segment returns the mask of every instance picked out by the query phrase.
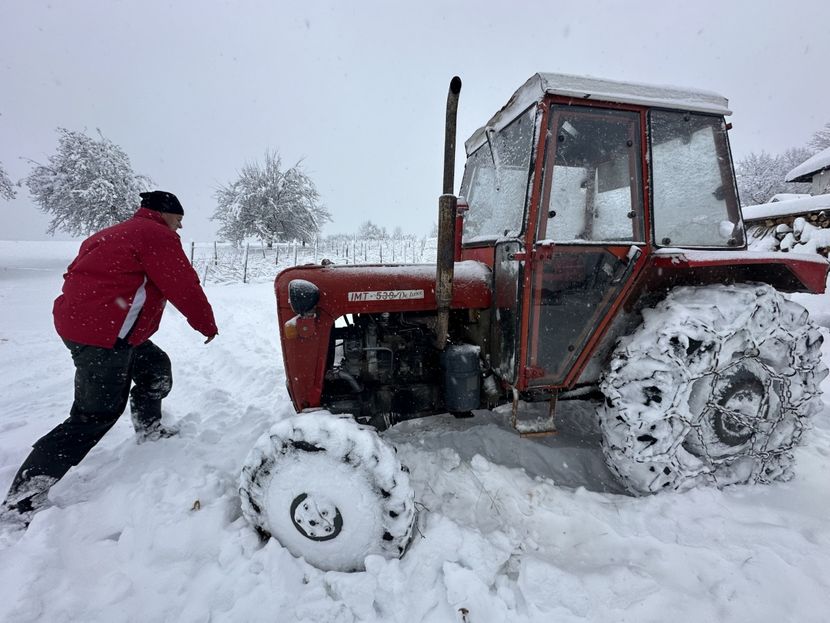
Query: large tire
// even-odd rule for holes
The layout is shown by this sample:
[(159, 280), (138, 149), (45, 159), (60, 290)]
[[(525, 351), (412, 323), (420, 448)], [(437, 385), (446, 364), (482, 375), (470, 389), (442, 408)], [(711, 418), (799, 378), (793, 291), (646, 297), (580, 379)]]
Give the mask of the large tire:
[(762, 283), (676, 288), (653, 309), (644, 310), (642, 326), (619, 343), (600, 387), (606, 398), (600, 417), (606, 462), (627, 489), (634, 494), (647, 494), (667, 490), (683, 490), (702, 484), (726, 485), (787, 480), (792, 476), (793, 448), (798, 444), (812, 414), (821, 408), (819, 385), (828, 372), (820, 357), (822, 336), (809, 319), (805, 309)]
[(392, 446), (381, 440), (373, 429), (357, 424), (350, 416), (335, 416), (327, 412), (316, 412), (282, 420), (260, 438), (248, 456), (240, 477), (240, 491), (243, 515), (265, 536), (271, 535), (294, 555), (321, 569), (341, 571), (363, 570), (365, 556), (376, 554), (389, 558), (401, 556), (410, 541), (415, 514), (413, 493), (406, 468), (401, 465)]

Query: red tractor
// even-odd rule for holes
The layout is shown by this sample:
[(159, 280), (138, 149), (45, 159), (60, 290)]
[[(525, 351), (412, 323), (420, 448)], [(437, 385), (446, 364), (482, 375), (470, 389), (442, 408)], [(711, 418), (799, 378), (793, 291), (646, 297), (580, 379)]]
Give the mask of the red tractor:
[[(400, 557), (410, 540), (415, 512), (407, 471), (377, 431), (408, 419), (439, 413), (462, 415), (512, 402), (514, 426), (524, 435), (553, 433), (557, 401), (595, 400), (607, 463), (629, 492), (647, 494), (699, 485), (766, 482), (789, 477), (793, 448), (821, 403), (819, 385), (828, 372), (820, 357), (822, 338), (802, 307), (778, 292), (824, 292), (828, 267), (823, 257), (747, 253), (727, 133), (727, 99), (711, 93), (613, 82), (563, 75), (535, 74), (466, 142), (467, 160), (459, 198), (453, 195), (455, 116), (461, 81), (453, 78), (448, 96), (443, 194), (440, 198), (437, 265), (296, 266), (280, 273), (275, 286), (288, 391), (299, 416), (281, 421), (257, 443), (242, 472), (241, 493), (244, 514), (264, 535), (272, 535), (293, 553), (324, 569), (359, 569), (368, 553)], [(545, 416), (528, 419), (522, 405), (543, 402)]]

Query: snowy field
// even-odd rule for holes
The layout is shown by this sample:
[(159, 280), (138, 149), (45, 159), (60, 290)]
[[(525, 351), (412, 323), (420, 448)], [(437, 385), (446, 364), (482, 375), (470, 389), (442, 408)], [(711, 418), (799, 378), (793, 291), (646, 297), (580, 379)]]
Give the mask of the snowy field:
[[(207, 284), (221, 334), (209, 345), (170, 307), (155, 340), (173, 359), (174, 389), (165, 403), (165, 419), (183, 429), (180, 437), (137, 446), (126, 415), (91, 453), (51, 491), (52, 507), (36, 516), (22, 540), (0, 544), (0, 621), (162, 622), (357, 621), (502, 623), (508, 621), (827, 622), (830, 618), (830, 413), (826, 403), (805, 446), (798, 450), (797, 478), (787, 483), (634, 498), (622, 494), (603, 464), (598, 440), (577, 409), (562, 414), (561, 435), (541, 441), (520, 440), (509, 428), (505, 413), (480, 413), (470, 420), (436, 417), (405, 424), (387, 433), (411, 471), (420, 515), (414, 543), (403, 560), (368, 559), (366, 572), (348, 574), (320, 571), (295, 558), (273, 540), (263, 544), (241, 516), (237, 485), (239, 470), (254, 441), (278, 419), (292, 414), (285, 390), (271, 282), (267, 279), (249, 284)], [(0, 242), (0, 488), (4, 493), (33, 442), (66, 417), (72, 398), (73, 367), (68, 353), (52, 329), (51, 302), (60, 290), (62, 273), (77, 249), (77, 243)], [(797, 296), (825, 328), (830, 326), (830, 296)], [(830, 361), (830, 339), (823, 352)]]

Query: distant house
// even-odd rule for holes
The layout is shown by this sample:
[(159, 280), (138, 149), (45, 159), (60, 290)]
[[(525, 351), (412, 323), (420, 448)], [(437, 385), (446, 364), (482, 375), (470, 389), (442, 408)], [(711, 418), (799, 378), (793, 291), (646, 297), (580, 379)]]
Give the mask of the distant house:
[(791, 182), (810, 182), (812, 185), (810, 191), (810, 195), (819, 195), (830, 193), (830, 146), (814, 155), (807, 160), (790, 171), (784, 181)]

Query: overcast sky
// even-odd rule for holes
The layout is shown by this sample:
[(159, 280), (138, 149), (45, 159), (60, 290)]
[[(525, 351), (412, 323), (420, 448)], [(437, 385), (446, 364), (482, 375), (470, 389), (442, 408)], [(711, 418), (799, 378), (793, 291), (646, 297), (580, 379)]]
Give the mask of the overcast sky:
[[(136, 172), (151, 176), (155, 187), (177, 193), (186, 209), (184, 240), (212, 241), (217, 225), (210, 221), (216, 188), (233, 180), (245, 161), (261, 160), (266, 150), (277, 150), (287, 165), (302, 159), (333, 217), (324, 233), (353, 232), (363, 220), (421, 235), (432, 229), (441, 188), (443, 117), (448, 82), (454, 74), (461, 76), (457, 188), (463, 163), (463, 141), (505, 103), (513, 91), (537, 70), (712, 90), (728, 97), (733, 113), (732, 147), (736, 160), (753, 151), (778, 152), (804, 143), (829, 120), (830, 4), (827, 0), (730, 2), (726, 0), (582, 2), (463, 1), (367, 2), (358, 0), (321, 2), (100, 0), (96, 1), (0, 0), (0, 161), (15, 182), (30, 171), (29, 159), (44, 163), (57, 146), (56, 126), (101, 133), (126, 150)], [(0, 239), (44, 239), (48, 218), (37, 210), (24, 187), (13, 202), (0, 201)]]

